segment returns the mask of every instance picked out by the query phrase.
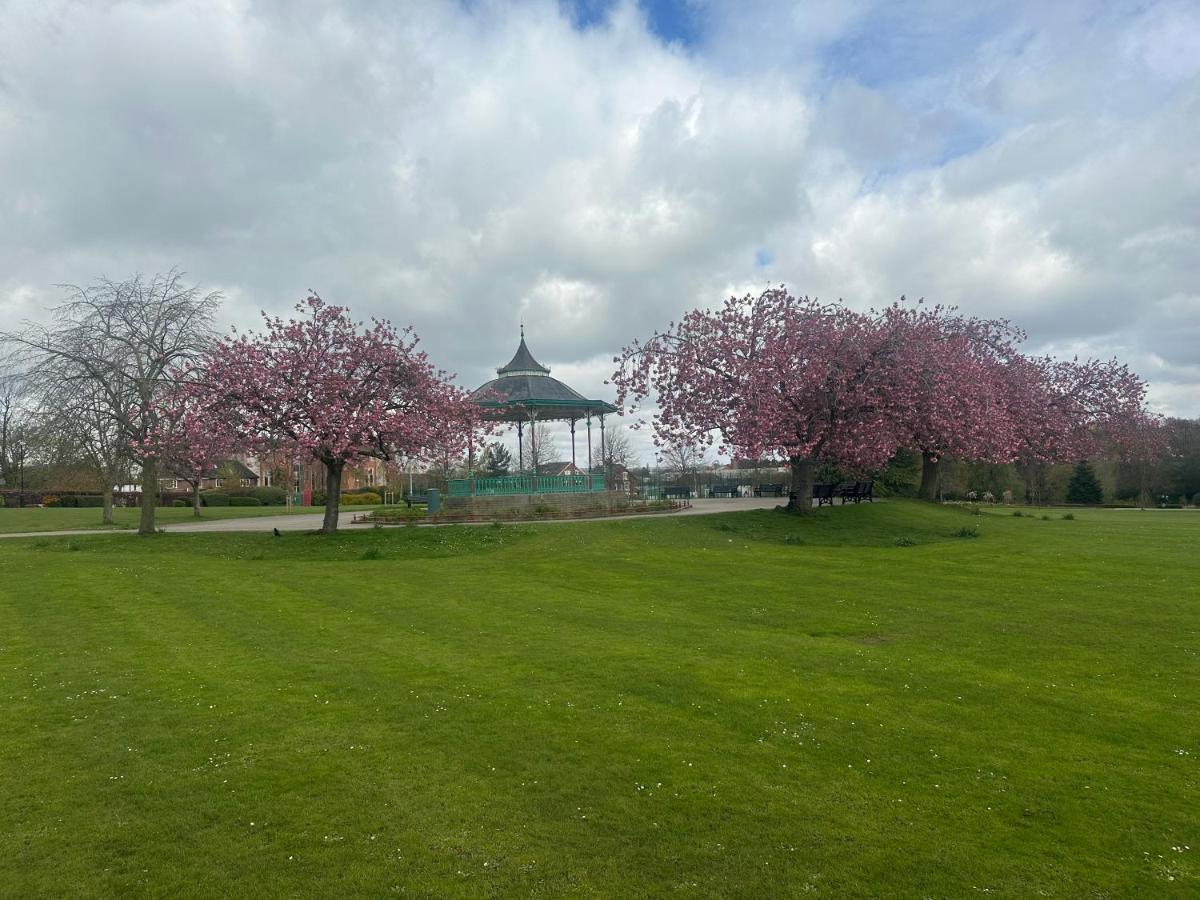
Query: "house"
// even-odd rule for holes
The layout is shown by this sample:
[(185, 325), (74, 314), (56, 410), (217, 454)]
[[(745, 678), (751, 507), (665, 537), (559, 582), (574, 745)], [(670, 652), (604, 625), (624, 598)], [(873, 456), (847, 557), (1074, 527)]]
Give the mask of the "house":
[(584, 475), (585, 471), (570, 461), (566, 462), (555, 461), (540, 464), (538, 468), (538, 474), (545, 476)]

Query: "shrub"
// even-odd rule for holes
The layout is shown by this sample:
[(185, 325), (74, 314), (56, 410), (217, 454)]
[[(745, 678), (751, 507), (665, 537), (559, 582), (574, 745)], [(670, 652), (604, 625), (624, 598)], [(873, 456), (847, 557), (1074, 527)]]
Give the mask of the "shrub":
[(1040, 518), (1044, 521), (1050, 521), (1051, 517), (1047, 514), (1043, 514)]
[(99, 508), (103, 506), (103, 496), (83, 495), (74, 497), (74, 505), (80, 508)]
[(1024, 516), (1023, 512), (1019, 510), (1014, 510), (1011, 516), (1020, 518)]
[(258, 507), (264, 505), (257, 497), (249, 496), (233, 496), (228, 499), (228, 506), (249, 507)]
[(187, 508), (190, 504), (186, 500), (176, 499), (171, 504), (173, 508)]
[(202, 493), (202, 505), (210, 507), (222, 507), (230, 505), (230, 498), (228, 494), (222, 492), (212, 491), (207, 491)]
[(961, 538), (975, 538), (979, 537), (978, 526), (973, 527), (963, 527), (954, 532), (953, 536)]
[(311, 504), (314, 506), (325, 506), (326, 502), (327, 496), (325, 491), (314, 491), (311, 496)]
[(1067, 513), (1062, 516), (1062, 519), (1067, 520), (1074, 520), (1076, 516), (1072, 513)]
[(351, 492), (342, 494), (341, 503), (344, 505), (354, 506), (359, 505), (377, 505), (381, 503), (381, 498), (377, 493), (371, 492)]
[(43, 497), (42, 506), (49, 508), (57, 508), (62, 506), (61, 500), (58, 496), (47, 495)]
[(4, 508), (5, 506), (5, 500), (4, 496), (0, 493), (0, 508)]
[(250, 492), (250, 496), (258, 499), (262, 505), (269, 506), (278, 506), (285, 505), (286, 501), (286, 493), (282, 488), (271, 486), (264, 486), (255, 488)]

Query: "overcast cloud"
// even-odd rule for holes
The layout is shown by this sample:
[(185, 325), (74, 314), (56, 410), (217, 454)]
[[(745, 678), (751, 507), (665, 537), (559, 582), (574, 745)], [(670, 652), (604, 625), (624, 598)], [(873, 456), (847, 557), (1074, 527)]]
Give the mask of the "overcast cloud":
[(0, 1), (0, 322), (36, 316), (60, 296), (54, 284), (179, 266), (204, 285), (225, 291), (227, 322), (252, 327), (260, 309), (284, 313), (309, 287), (365, 316), (414, 324), (434, 359), (473, 387), (509, 358), (523, 317), (533, 353), (585, 394), (611, 397), (603, 383), (615, 351), (690, 308), (773, 283), (865, 308), (908, 294), (1015, 321), (1030, 333), (1030, 350), (1124, 357), (1152, 384), (1151, 402), (1159, 412), (1200, 417), (1200, 8), (1194, 3), (812, 3), (526, 3), (96, 2)]

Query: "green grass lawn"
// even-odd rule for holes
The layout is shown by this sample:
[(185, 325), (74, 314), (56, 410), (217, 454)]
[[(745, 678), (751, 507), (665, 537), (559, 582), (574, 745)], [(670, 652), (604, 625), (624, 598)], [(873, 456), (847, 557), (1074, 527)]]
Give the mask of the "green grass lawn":
[(143, 539), (123, 534), (0, 541), (0, 895), (377, 896), (387, 895), (712, 896), (1198, 896), (1200, 887), (1200, 513), (1077, 510), (1073, 521), (892, 503), (826, 510), (800, 521), (778, 512), (578, 524), (375, 530), (338, 535), (170, 534)]
[[(96, 508), (40, 508), (36, 507), (16, 508), (0, 507), (0, 533), (13, 533), (86, 529), (108, 529), (101, 522), (102, 509)], [(192, 508), (161, 507), (157, 511), (157, 519), (160, 524), (181, 523), (233, 518), (296, 514), (323, 514), (324, 507), (261, 506), (257, 507), (203, 507), (200, 520), (194, 517)], [(140, 512), (137, 508), (114, 508), (114, 529), (136, 529)]]

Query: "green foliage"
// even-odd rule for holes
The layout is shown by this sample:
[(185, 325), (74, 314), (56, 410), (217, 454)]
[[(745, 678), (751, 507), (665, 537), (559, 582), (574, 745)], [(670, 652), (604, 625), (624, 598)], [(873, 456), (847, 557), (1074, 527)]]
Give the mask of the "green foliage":
[(0, 508), (4, 508), (6, 504), (5, 498), (3, 494), (0, 494)]
[(953, 532), (953, 536), (960, 538), (978, 538), (980, 535), (977, 524), (976, 526), (962, 527)]
[(313, 491), (311, 495), (311, 502), (313, 506), (322, 507), (326, 505), (327, 496), (327, 492), (323, 490), (316, 491)]
[(900, 547), (909, 547), (914, 546), (918, 543), (913, 538), (906, 536), (897, 536), (894, 541), (894, 545)]
[(1103, 501), (1103, 493), (1102, 488), (1091, 465), (1086, 460), (1082, 460), (1076, 464), (1066, 491), (1066, 502), (1085, 505), (1098, 504)]
[(181, 499), (177, 499), (172, 502), (171, 506), (174, 508), (186, 508), (192, 505), (188, 501)]
[(206, 491), (201, 494), (202, 505), (208, 507), (222, 507), (231, 506), (230, 497), (227, 493), (215, 491)]
[(350, 506), (377, 505), (381, 503), (381, 497), (378, 493), (371, 491), (355, 491), (341, 494), (341, 505)]
[(480, 461), (480, 469), (486, 477), (498, 477), (508, 475), (512, 469), (513, 461), (511, 453), (505, 445), (499, 442), (491, 442), (485, 448)]
[(273, 486), (261, 486), (250, 491), (249, 495), (258, 499), (263, 506), (282, 506), (286, 504), (286, 492), (281, 488)]
[(47, 508), (57, 508), (62, 506), (61, 498), (57, 496), (47, 495), (43, 497), (42, 505)]
[(262, 501), (253, 496), (231, 496), (228, 501), (228, 505), (238, 507), (263, 506)]

